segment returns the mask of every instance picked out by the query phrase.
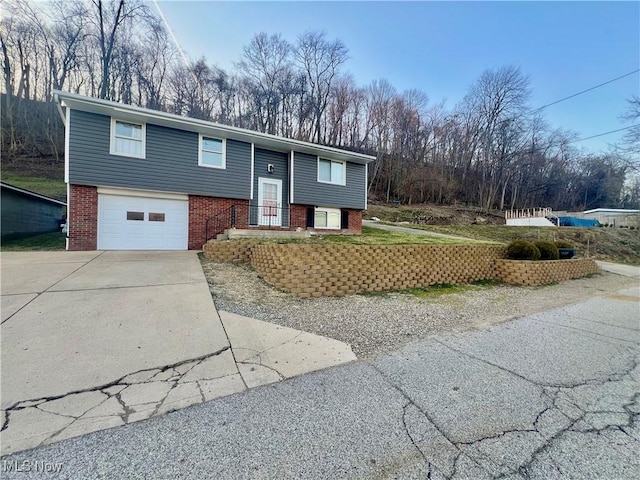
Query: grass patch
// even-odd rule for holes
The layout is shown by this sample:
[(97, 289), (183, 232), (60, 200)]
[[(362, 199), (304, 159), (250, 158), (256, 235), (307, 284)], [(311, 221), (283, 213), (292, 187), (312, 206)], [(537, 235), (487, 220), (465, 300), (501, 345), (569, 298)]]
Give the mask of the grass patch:
[(457, 293), (462, 293), (473, 288), (469, 285), (436, 284), (428, 287), (421, 287), (400, 291), (400, 293), (411, 295), (421, 298), (435, 298), (446, 295)]
[(496, 279), (482, 279), (470, 283), (472, 285), (480, 287), (491, 287), (495, 286), (500, 285), (503, 283)]
[(361, 295), (368, 296), (384, 296), (390, 294), (395, 294), (410, 295), (425, 299), (433, 299), (452, 294), (460, 294), (469, 291), (475, 291), (487, 288), (502, 284), (498, 280), (480, 280), (467, 284), (456, 285), (452, 284), (437, 284), (425, 287), (418, 287), (410, 289), (379, 292), (362, 292)]
[(2, 176), (2, 180), (7, 183), (22, 188), (47, 196), (60, 200), (66, 201), (66, 185), (63, 179), (55, 179), (43, 177), (31, 176), (8, 172), (3, 172)]
[(66, 237), (64, 233), (58, 232), (53, 232), (15, 240), (3, 240), (0, 246), (2, 251), (35, 251), (58, 250), (65, 250), (66, 242)]
[(461, 244), (468, 243), (463, 240), (407, 234), (409, 233), (396, 232), (363, 226), (361, 235), (320, 235), (315, 238), (319, 243), (338, 244), (363, 245), (396, 245), (419, 244)]
[(362, 226), (362, 234), (358, 235), (330, 234), (326, 234), (314, 235), (310, 238), (272, 239), (261, 239), (261, 243), (294, 244), (333, 244), (356, 245), (410, 245), (419, 244), (442, 245), (463, 244), (472, 243), (477, 244), (477, 242), (447, 238), (435, 237), (398, 232), (394, 232), (366, 226)]

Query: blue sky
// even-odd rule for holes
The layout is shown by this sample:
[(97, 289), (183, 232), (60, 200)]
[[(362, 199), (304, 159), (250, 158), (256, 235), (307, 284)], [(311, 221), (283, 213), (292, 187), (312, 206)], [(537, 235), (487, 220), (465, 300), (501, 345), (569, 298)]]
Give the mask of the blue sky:
[[(340, 38), (348, 48), (350, 58), (343, 68), (353, 74), (359, 86), (376, 79), (385, 78), (399, 90), (417, 88), (427, 93), (432, 104), (445, 100), (448, 107), (453, 107), (484, 70), (509, 65), (519, 66), (530, 79), (533, 93), (530, 107), (536, 108), (640, 68), (640, 2), (272, 2), (158, 1), (159, 5), (179, 44), (190, 58), (204, 56), (211, 63), (230, 70), (240, 57), (243, 48), (257, 32), (278, 33), (291, 42), (306, 30), (324, 30), (330, 38)], [(624, 127), (619, 117), (627, 108), (627, 99), (640, 93), (640, 75), (636, 73), (621, 80), (545, 109), (545, 116), (551, 125), (577, 131), (581, 138)], [(604, 151), (624, 133), (618, 133), (574, 144), (594, 152)]]

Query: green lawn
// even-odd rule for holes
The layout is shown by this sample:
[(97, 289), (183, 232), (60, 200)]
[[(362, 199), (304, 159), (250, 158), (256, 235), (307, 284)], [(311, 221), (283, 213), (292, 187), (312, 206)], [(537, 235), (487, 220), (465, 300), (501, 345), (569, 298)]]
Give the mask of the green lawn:
[(53, 179), (44, 177), (40, 177), (8, 172), (2, 172), (2, 181), (15, 186), (19, 187), (47, 196), (55, 198), (59, 200), (66, 201), (66, 185), (63, 179)]
[(312, 239), (313, 243), (347, 244), (364, 245), (395, 245), (418, 244), (435, 244), (439, 245), (448, 244), (461, 244), (472, 243), (477, 244), (477, 242), (460, 240), (438, 237), (433, 237), (422, 235), (416, 235), (379, 229), (365, 226), (362, 226), (362, 235), (321, 235)]
[(54, 232), (15, 240), (2, 241), (0, 248), (3, 251), (35, 251), (58, 250), (65, 250), (65, 234), (58, 232)]
[(416, 235), (385, 230), (364, 226), (362, 228), (362, 234), (358, 235), (330, 234), (322, 234), (314, 235), (310, 238), (301, 239), (297, 238), (261, 239), (260, 243), (271, 243), (284, 244), (282, 243), (329, 244), (362, 245), (399, 245), (422, 244), (441, 245), (464, 244), (471, 243), (477, 245), (479, 242), (471, 240), (469, 241), (421, 235)]

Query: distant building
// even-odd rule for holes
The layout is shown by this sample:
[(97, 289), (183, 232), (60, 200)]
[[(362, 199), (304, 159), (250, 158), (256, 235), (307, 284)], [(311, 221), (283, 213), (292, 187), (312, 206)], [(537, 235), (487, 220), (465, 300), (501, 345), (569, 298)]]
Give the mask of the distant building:
[(1, 202), (1, 227), (0, 234), (3, 239), (17, 238), (58, 231), (66, 210), (66, 203), (44, 195), (2, 182), (0, 182)]
[(536, 208), (517, 210), (513, 210), (505, 211), (505, 222), (507, 226), (539, 226), (552, 227), (557, 225), (552, 220), (554, 216), (551, 208), (547, 207), (545, 208)]
[(625, 209), (595, 208), (597, 209), (588, 210), (581, 213), (579, 218), (594, 219), (599, 221), (601, 225), (616, 227), (640, 227), (640, 210)]

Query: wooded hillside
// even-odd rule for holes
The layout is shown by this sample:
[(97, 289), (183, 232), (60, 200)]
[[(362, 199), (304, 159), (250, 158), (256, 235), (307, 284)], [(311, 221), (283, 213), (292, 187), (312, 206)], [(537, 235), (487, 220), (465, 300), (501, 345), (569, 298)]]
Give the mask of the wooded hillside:
[[(370, 198), (407, 203), (461, 203), (477, 205), (484, 209), (547, 206), (557, 209), (583, 209), (599, 207), (639, 207), (640, 182), (626, 181), (638, 156), (638, 129), (628, 130), (627, 143), (606, 154), (593, 155), (576, 149), (577, 134), (547, 125), (542, 110), (531, 104), (530, 81), (520, 69), (509, 65), (488, 70), (470, 84), (467, 95), (453, 107), (429, 101), (428, 93), (416, 89), (399, 92), (384, 78), (361, 86), (348, 71), (348, 48), (338, 39), (331, 39), (321, 32), (307, 32), (291, 43), (278, 34), (259, 33), (254, 36), (231, 71), (225, 71), (204, 59), (186, 60), (177, 50), (155, 10), (140, 0), (61, 0), (45, 3), (11, 0), (3, 2), (0, 39), (3, 70), (2, 131), (3, 167), (19, 168), (24, 158), (42, 158), (51, 164), (61, 161), (63, 144), (62, 124), (51, 99), (54, 88), (376, 155), (377, 161), (369, 167)], [(631, 100), (630, 120), (638, 119), (640, 99)]]

